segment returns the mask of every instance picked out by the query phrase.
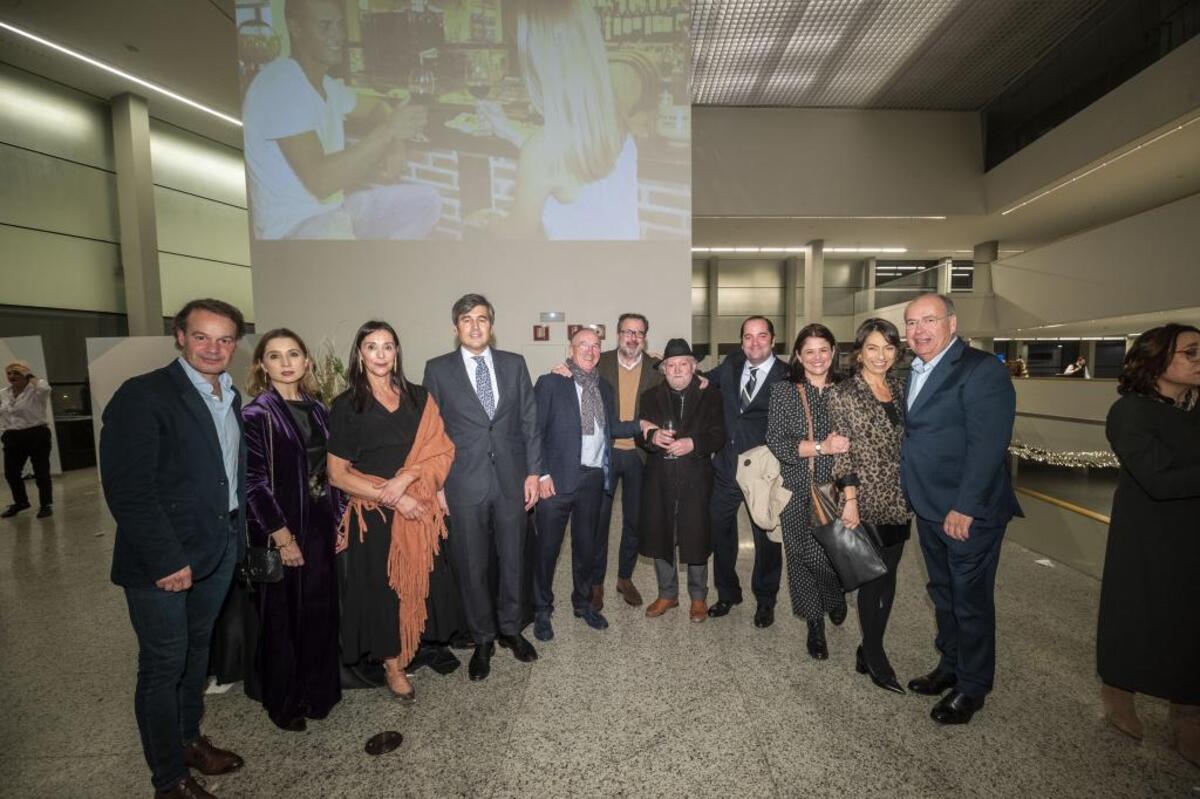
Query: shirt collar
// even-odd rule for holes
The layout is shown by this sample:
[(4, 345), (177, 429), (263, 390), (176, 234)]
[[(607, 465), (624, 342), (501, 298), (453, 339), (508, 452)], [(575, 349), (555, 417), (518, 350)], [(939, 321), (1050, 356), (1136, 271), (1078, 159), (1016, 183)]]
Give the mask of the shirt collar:
[(465, 346), (460, 346), (460, 351), (465, 362), (469, 364), (476, 363), (472, 360), (476, 357), (482, 356), (490, 363), (492, 359), (492, 354), (490, 348), (490, 346), (486, 348), (476, 356), (469, 351)]
[[(203, 393), (212, 394), (212, 385), (206, 377), (188, 363), (181, 355), (177, 360), (192, 384)], [(232, 377), (226, 371), (219, 374), (218, 381), (221, 388), (223, 397), (229, 394), (233, 387)]]
[(749, 374), (749, 370), (753, 368), (758, 369), (760, 373), (769, 372), (773, 366), (778, 357), (777, 355), (773, 354), (757, 366), (752, 365), (748, 359), (744, 362), (744, 366), (742, 372), (744, 375)]
[(637, 357), (631, 365), (626, 365), (622, 357), (619, 348), (616, 352), (616, 358), (619, 366), (630, 371), (638, 368), (641, 364), (645, 353), (640, 350)]
[(914, 358), (910, 367), (915, 373), (920, 374), (933, 370), (940, 362), (946, 354), (953, 346), (956, 340), (952, 338), (949, 344), (940, 352), (931, 359), (927, 364), (919, 358)]

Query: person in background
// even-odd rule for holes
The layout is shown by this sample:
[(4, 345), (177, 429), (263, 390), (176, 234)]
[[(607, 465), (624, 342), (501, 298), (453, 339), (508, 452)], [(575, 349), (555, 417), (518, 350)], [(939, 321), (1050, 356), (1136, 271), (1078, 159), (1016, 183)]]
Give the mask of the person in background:
[(22, 360), (10, 362), (5, 368), (5, 375), (8, 385), (0, 390), (0, 440), (3, 444), (4, 458), (4, 474), (12, 495), (12, 503), (0, 514), (0, 518), (10, 518), (31, 507), (23, 476), (26, 461), (31, 461), (39, 496), (38, 519), (52, 516), (53, 492), (50, 470), (50, 458), (52, 441), (46, 404), (52, 388), (49, 383), (33, 374), (31, 367)]
[(813, 323), (801, 328), (793, 346), (790, 377), (772, 386), (765, 443), (780, 461), (784, 486), (792, 491), (792, 497), (781, 513), (781, 526), (793, 614), (806, 619), (808, 631), (806, 646), (809, 655), (818, 661), (829, 658), (824, 623), (826, 614), (837, 625), (843, 623), (848, 612), (843, 587), (824, 550), (812, 536), (812, 510), (811, 485), (831, 482), (834, 457), (848, 452), (852, 441), (834, 427), (829, 405), (832, 388), (842, 379), (835, 367), (837, 347), (833, 333), (824, 325)]
[(564, 0), (557, 2), (518, 0), (516, 4), (516, 47), (530, 102), (545, 122), (531, 133), (519, 128), (507, 118), (498, 102), (479, 102), (476, 113), (489, 122), (495, 134), (519, 147), (515, 195), (509, 213), (502, 215), (489, 211), (471, 222), (493, 235), (512, 238), (546, 238), (550, 240), (640, 240), (638, 209), (638, 151), (633, 136), (622, 123), (612, 85), (607, 54), (596, 11), (589, 0)]
[(319, 400), (309, 352), (301, 337), (284, 327), (263, 334), (255, 349), (247, 393), (255, 398), (241, 410), (247, 449), (247, 484), (248, 530), (252, 546), (277, 548), (285, 568), (282, 582), (257, 584), (253, 595), (258, 611), (258, 636), (255, 659), (264, 706), (273, 724), (286, 731), (304, 731), (307, 719), (324, 719), (341, 697), (338, 658), (338, 607), (334, 552), (342, 501), (339, 493), (329, 487), (326, 472), (329, 411)]
[(240, 310), (218, 299), (189, 301), (174, 317), (173, 330), (180, 356), (167, 366), (125, 381), (104, 409), (99, 454), (103, 493), (117, 526), (110, 579), (124, 591), (139, 650), (134, 708), (143, 750), (158, 798), (167, 799), (207, 799), (213, 795), (192, 779), (189, 767), (211, 777), (242, 768), (242, 757), (214, 745), (200, 730), (213, 625), (229, 590), (235, 566), (245, 553), (246, 451), (241, 432), (240, 397), (227, 370), (245, 326)]
[(874, 318), (864, 321), (857, 330), (854, 346), (856, 369), (854, 376), (838, 384), (829, 399), (833, 428), (850, 439), (850, 450), (835, 456), (832, 477), (844, 489), (843, 521), (848, 528), (857, 528), (862, 521), (874, 525), (883, 546), (881, 553), (888, 573), (858, 588), (857, 608), (863, 640), (856, 653), (856, 670), (869, 676), (875, 685), (896, 693), (904, 693), (884, 649), (884, 637), (896, 589), (896, 573), (910, 530), (910, 513), (900, 482), (900, 451), (904, 425), (904, 403), (901, 382), (891, 373), (903, 344), (897, 327), (886, 319)]
[(707, 617), (707, 561), (711, 551), (710, 517), (707, 500), (713, 487), (712, 456), (724, 445), (725, 437), (720, 397), (715, 389), (701, 388), (694, 353), (684, 338), (668, 341), (662, 360), (665, 382), (645, 391), (641, 399), (641, 421), (648, 422), (643, 445), (650, 454), (645, 470), (639, 524), (639, 553), (654, 559), (659, 597), (646, 608), (646, 617), (658, 617), (679, 604), (677, 561), (686, 564), (690, 603), (689, 618), (692, 623), (703, 623)]
[[(394, 108), (380, 99), (356, 93), (330, 74), (342, 65), (346, 43), (345, 4), (336, 0), (286, 0), (284, 12), (291, 54), (267, 64), (250, 83), (244, 99), (245, 157), (255, 237), (262, 239), (419, 239), (427, 237), (441, 216), (441, 198), (434, 187), (403, 183), (365, 187), (367, 181), (390, 178), (390, 164), (405, 162), (406, 142), (417, 136), (427, 123), (427, 109), (416, 105)], [(362, 134), (354, 144), (346, 145), (346, 123)]]
[(1091, 377), (1086, 362), (1086, 358), (1081, 355), (1071, 364), (1064, 369), (1063, 376), (1072, 376), (1086, 379)]
[(1119, 399), (1111, 406), (1106, 423), (1107, 437), (1120, 462), (1119, 482), (1114, 496), (1101, 589), (1097, 635), (1097, 665), (1106, 717), (1116, 728), (1139, 740), (1144, 730), (1135, 708), (1135, 694), (1142, 693), (1169, 701), (1174, 746), (1191, 764), (1200, 765), (1200, 482), (1200, 327), (1169, 323), (1142, 333), (1127, 352), (1118, 384)]
[(1030, 376), (1027, 364), (1023, 358), (1017, 357), (1008, 362), (1008, 369), (1011, 377), (1016, 378), (1027, 378)]

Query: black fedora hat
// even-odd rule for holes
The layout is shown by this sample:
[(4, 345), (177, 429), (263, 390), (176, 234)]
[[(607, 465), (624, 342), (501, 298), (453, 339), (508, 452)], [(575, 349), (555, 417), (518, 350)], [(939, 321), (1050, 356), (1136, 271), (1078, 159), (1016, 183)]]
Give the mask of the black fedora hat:
[(672, 357), (682, 356), (695, 357), (694, 353), (686, 340), (682, 338), (673, 338), (668, 341), (664, 350), (662, 357), (663, 361)]

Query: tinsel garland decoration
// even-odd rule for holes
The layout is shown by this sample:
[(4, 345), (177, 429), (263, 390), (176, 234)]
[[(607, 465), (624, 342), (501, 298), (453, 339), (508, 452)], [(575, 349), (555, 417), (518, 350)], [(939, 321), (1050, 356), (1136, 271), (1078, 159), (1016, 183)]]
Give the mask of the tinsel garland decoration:
[(1009, 445), (1009, 453), (1020, 460), (1034, 462), (1058, 467), (1079, 468), (1118, 468), (1120, 464), (1116, 454), (1106, 451), (1052, 451), (1016, 442)]

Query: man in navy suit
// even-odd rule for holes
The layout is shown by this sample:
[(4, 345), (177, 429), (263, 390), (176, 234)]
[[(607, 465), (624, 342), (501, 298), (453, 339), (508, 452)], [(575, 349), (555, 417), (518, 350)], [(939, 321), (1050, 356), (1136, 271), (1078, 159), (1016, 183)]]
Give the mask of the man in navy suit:
[(540, 478), (537, 510), (537, 563), (534, 574), (534, 634), (541, 642), (553, 639), (553, 577), (568, 519), (571, 525), (573, 590), (571, 598), (574, 614), (594, 629), (606, 629), (608, 622), (592, 603), (594, 562), (600, 539), (599, 518), (604, 494), (613, 491), (612, 438), (638, 436), (638, 421), (617, 422), (615, 389), (599, 375), (600, 339), (595, 331), (581, 327), (570, 340), (570, 357), (565, 364), (572, 376), (568, 378), (552, 373), (541, 376), (534, 388), (545, 472)]
[(175, 340), (181, 356), (167, 366), (125, 381), (104, 410), (100, 444), (100, 463), (104, 495), (117, 527), (110, 579), (123, 588), (139, 648), (135, 710), (142, 746), (158, 797), (211, 797), (191, 778), (189, 767), (209, 776), (240, 769), (243, 760), (231, 751), (219, 749), (199, 733), (213, 625), (230, 586), (235, 566), (244, 552), (246, 457), (241, 434), (240, 397), (227, 370), (244, 327), (241, 311), (217, 299), (192, 300), (174, 317)]
[[(446, 547), (458, 581), (469, 631), (477, 646), (469, 664), (469, 677), (478, 682), (489, 675), (496, 640), (522, 662), (532, 662), (539, 656), (531, 643), (521, 635), (521, 595), (524, 578), (528, 512), (537, 501), (542, 464), (541, 440), (531, 380), (523, 356), (491, 348), (494, 308), (482, 294), (467, 294), (455, 302), (450, 312), (460, 347), (427, 362), (423, 383), (437, 403), (456, 454), (444, 488), (452, 527)], [(498, 570), (498, 597), (493, 601), (491, 571)]]
[(957, 322), (954, 304), (948, 296), (928, 294), (910, 303), (905, 311), (906, 338), (915, 355), (906, 395), (908, 409), (901, 455), (901, 478), (906, 496), (916, 515), (919, 538), (929, 575), (928, 592), (935, 609), (940, 662), (932, 672), (909, 682), (909, 690), (926, 695), (944, 695), (932, 709), (931, 718), (942, 724), (966, 724), (981, 706), (993, 683), (995, 656), (994, 582), (1007, 521), (1022, 513), (1012, 488), (1006, 457), (1015, 417), (1015, 393), (1008, 372), (995, 356), (970, 347), (956, 336)]
[[(763, 316), (750, 316), (741, 325), (741, 350), (730, 355), (705, 377), (721, 392), (727, 442), (714, 458), (714, 485), (710, 505), (712, 529), (714, 580), (719, 600), (707, 611), (710, 618), (723, 616), (742, 601), (742, 589), (735, 569), (738, 549), (737, 514), (746, 501), (736, 482), (737, 455), (765, 443), (770, 386), (787, 375), (788, 366), (773, 354), (775, 335), (772, 322)], [(774, 620), (774, 609), (782, 575), (781, 545), (768, 539), (765, 532), (751, 521), (755, 554), (751, 586), (758, 603), (753, 623), (760, 628), (770, 627)]]

